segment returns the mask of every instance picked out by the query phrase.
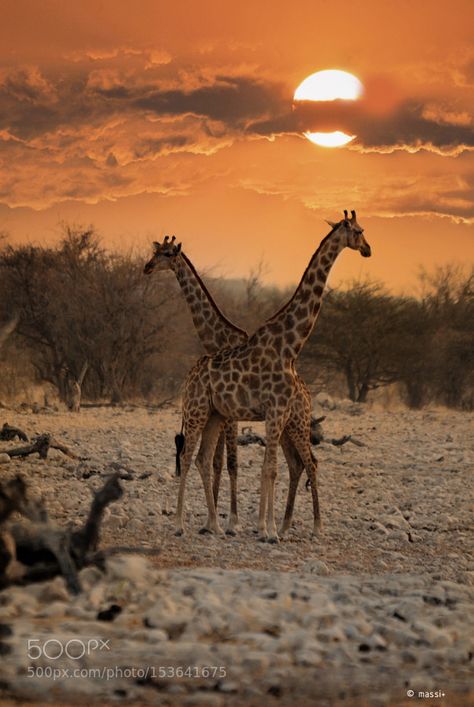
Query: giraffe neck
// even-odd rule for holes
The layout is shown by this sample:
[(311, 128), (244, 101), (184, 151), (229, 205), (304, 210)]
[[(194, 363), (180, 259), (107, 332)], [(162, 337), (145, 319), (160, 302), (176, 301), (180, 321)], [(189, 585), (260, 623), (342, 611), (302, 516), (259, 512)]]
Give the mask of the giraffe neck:
[(237, 327), (225, 317), (219, 309), (191, 262), (182, 252), (173, 262), (172, 268), (189, 306), (194, 325), (200, 340), (206, 352), (212, 354), (227, 348), (231, 348), (246, 342), (249, 334)]
[(313, 255), (305, 272), (291, 300), (258, 330), (255, 334), (262, 336), (279, 352), (287, 359), (292, 360), (296, 359), (313, 328), (319, 313), (324, 287), (331, 268), (338, 256), (345, 246), (344, 239), (338, 229), (334, 229), (323, 240), (317, 250)]

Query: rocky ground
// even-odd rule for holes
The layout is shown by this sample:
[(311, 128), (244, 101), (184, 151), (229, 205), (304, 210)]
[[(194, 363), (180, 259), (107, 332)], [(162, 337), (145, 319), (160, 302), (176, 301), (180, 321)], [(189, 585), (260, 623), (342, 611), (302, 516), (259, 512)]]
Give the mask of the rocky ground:
[[(204, 537), (197, 532), (207, 517), (199, 474), (194, 468), (188, 478), (186, 535), (178, 539), (172, 532), (177, 484), (174, 475), (174, 434), (181, 427), (178, 407), (156, 412), (143, 409), (84, 408), (79, 415), (48, 411), (33, 414), (3, 410), (3, 419), (29, 433), (51, 432), (86, 460), (77, 462), (54, 450), (46, 462), (32, 457), (17, 462), (0, 455), (0, 478), (6, 478), (20, 471), (36, 494), (43, 496), (53, 519), (62, 525), (84, 520), (93, 490), (102, 484), (106, 473), (121, 468), (125, 497), (108, 509), (103, 528), (103, 546), (135, 547), (149, 555), (123, 554), (108, 559), (106, 575), (90, 567), (82, 571), (84, 593), (71, 601), (61, 578), (39, 585), (0, 592), (0, 682), (5, 699), (68, 702), (88, 700), (178, 705), (305, 705), (412, 705), (422, 693), (439, 692), (432, 700), (446, 706), (472, 704), (472, 601), (474, 574), (472, 551), (472, 464), (474, 457), (473, 416), (443, 410), (382, 412), (342, 403), (326, 412), (325, 439), (351, 434), (366, 446), (322, 444), (316, 451), (319, 461), (319, 488), (324, 527), (319, 538), (311, 538), (311, 498), (302, 483), (298, 493), (293, 527), (280, 546), (259, 543), (255, 534), (262, 447), (240, 447), (239, 508), (241, 530), (236, 537)], [(282, 517), (288, 473), (280, 462), (276, 507)], [(225, 527), (228, 505), (228, 483), (224, 474), (219, 507)], [(47, 657), (44, 652), (56, 655), (71, 640), (69, 653), (87, 645), (84, 657)], [(122, 610), (109, 621), (98, 621), (97, 614), (115, 604)], [(108, 640), (108, 648), (100, 650), (87, 640)], [(18, 444), (0, 442), (0, 453)], [(79, 665), (84, 675), (70, 675)]]

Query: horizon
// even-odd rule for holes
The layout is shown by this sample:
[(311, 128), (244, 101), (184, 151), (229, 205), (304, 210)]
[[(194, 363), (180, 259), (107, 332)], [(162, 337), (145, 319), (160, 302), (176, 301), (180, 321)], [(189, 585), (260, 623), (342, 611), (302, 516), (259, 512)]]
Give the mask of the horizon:
[[(366, 282), (381, 285), (390, 295), (418, 297), (420, 285), (420, 280), (423, 273), (433, 275), (441, 269), (457, 269), (462, 276), (467, 275), (474, 267), (474, 262), (454, 258), (432, 261), (428, 267), (421, 259), (417, 262), (413, 261), (407, 278), (400, 283), (395, 283), (376, 275), (359, 255), (346, 248), (336, 261), (328, 277), (327, 288), (347, 289), (357, 284)], [(222, 258), (213, 262), (209, 261), (203, 263), (198, 253), (198, 243), (190, 251), (183, 242), (183, 251), (192, 261), (199, 273), (206, 279), (234, 283), (243, 283), (257, 270), (262, 285), (268, 288), (275, 288), (284, 294), (291, 291), (297, 287), (312, 256), (327, 233), (324, 234), (304, 260), (304, 253), (299, 253), (299, 259), (302, 263), (301, 273), (292, 280), (280, 281), (272, 278), (272, 263), (263, 253), (239, 273), (232, 272), (229, 265)], [(16, 240), (8, 232), (0, 233), (4, 238), (4, 245), (15, 247), (29, 245), (36, 247), (57, 247), (64, 236), (64, 229), (68, 227), (75, 229), (93, 229), (101, 246), (109, 253), (128, 255), (146, 260), (151, 252), (153, 238), (157, 238), (156, 234), (135, 238), (115, 240), (106, 237), (95, 228), (94, 224), (62, 223), (55, 226), (49, 238), (45, 239), (28, 237)], [(374, 259), (374, 255), (369, 261), (369, 266)]]

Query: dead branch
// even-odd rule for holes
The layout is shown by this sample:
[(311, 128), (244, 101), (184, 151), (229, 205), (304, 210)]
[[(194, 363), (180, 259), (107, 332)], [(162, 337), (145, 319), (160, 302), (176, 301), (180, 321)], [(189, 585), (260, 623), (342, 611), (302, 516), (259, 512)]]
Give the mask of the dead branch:
[(21, 499), (26, 499), (26, 487), (23, 481), (16, 496), (11, 490), (0, 488), (0, 521), (7, 518), (15, 509), (34, 522), (14, 524), (0, 535), (0, 589), (13, 584), (25, 584), (50, 578), (59, 574), (63, 576), (70, 592), (76, 594), (81, 590), (78, 574), (78, 570), (94, 561), (92, 553), (96, 551), (99, 539), (99, 532), (105, 508), (111, 503), (120, 498), (123, 493), (118, 480), (118, 476), (114, 475), (108, 479), (103, 487), (95, 493), (87, 520), (81, 528), (65, 529), (48, 522), (46, 511), (42, 506), (40, 514), (36, 503), (36, 512), (30, 512)]
[(82, 459), (73, 452), (65, 445), (57, 440), (53, 436), (50, 439), (50, 447), (56, 449), (60, 451), (65, 455), (73, 459)]
[(82, 387), (84, 379), (89, 367), (89, 362), (86, 360), (83, 365), (77, 382), (78, 382), (79, 386)]
[(10, 449), (7, 452), (10, 457), (24, 457), (34, 453), (38, 453), (40, 458), (46, 459), (50, 447), (51, 437), (49, 434), (41, 434), (31, 444), (21, 447)]
[(367, 445), (361, 441), (357, 439), (352, 437), (352, 435), (344, 435), (340, 438), (334, 438), (329, 442), (335, 446), (341, 446), (349, 442), (357, 446), (361, 447), (365, 447)]
[(156, 410), (164, 408), (170, 405), (174, 402), (176, 396), (172, 395), (164, 398), (156, 403), (150, 404), (146, 406), (150, 410)]
[(36, 521), (40, 520), (44, 517), (38, 503), (29, 499), (27, 495), (27, 487), (21, 476), (17, 476), (3, 484), (0, 484), (0, 526), (8, 519), (13, 512), (17, 511), (29, 520)]
[(366, 447), (367, 445), (363, 442), (351, 436), (350, 440), (347, 441), (349, 441), (353, 444), (359, 447)]
[(329, 442), (335, 446), (341, 446), (350, 441), (351, 437), (350, 435), (344, 435), (340, 438), (334, 438)]
[(326, 415), (321, 417), (317, 418), (312, 417), (311, 421), (310, 430), (310, 438), (311, 444), (316, 445), (320, 444), (323, 441), (324, 437), (323, 429), (321, 423), (326, 419)]
[(15, 330), (19, 321), (19, 315), (15, 314), (10, 320), (3, 324), (0, 328), (0, 349), (8, 338)]
[[(237, 444), (242, 445), (258, 444), (261, 446), (266, 446), (265, 438), (253, 432), (252, 427), (248, 426), (242, 428), (242, 434), (237, 437)], [(324, 439), (321, 423), (326, 419), (325, 415), (321, 417), (317, 418), (312, 417), (310, 434), (311, 443), (314, 445), (320, 444)]]
[(72, 539), (74, 555), (77, 561), (83, 564), (87, 552), (96, 550), (99, 542), (99, 531), (105, 509), (109, 504), (121, 498), (123, 494), (119, 481), (119, 475), (116, 473), (108, 479), (103, 487), (99, 491), (95, 492), (88, 518), (83, 528), (73, 533)]
[(28, 445), (12, 449), (6, 450), (6, 453), (11, 457), (24, 457), (37, 452), (41, 459), (46, 459), (50, 448), (57, 449), (67, 456), (73, 459), (80, 459), (77, 455), (70, 450), (67, 446), (55, 439), (52, 435), (46, 433), (38, 436)]
[(22, 441), (28, 441), (29, 439), (26, 433), (21, 430), (21, 429), (10, 426), (6, 421), (0, 431), (0, 440), (5, 441), (9, 441), (13, 440), (17, 438)]
[(242, 434), (237, 436), (237, 444), (243, 446), (253, 444), (257, 444), (264, 447), (266, 446), (266, 442), (264, 438), (258, 434), (254, 433), (251, 427), (242, 427)]

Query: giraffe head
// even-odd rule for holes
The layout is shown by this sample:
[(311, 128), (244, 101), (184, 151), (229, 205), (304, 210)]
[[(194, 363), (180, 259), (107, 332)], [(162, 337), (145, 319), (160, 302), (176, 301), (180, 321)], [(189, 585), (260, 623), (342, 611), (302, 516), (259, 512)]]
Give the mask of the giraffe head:
[(355, 210), (351, 210), (351, 218), (349, 218), (347, 210), (344, 210), (344, 218), (338, 223), (327, 221), (332, 226), (333, 230), (343, 237), (345, 246), (360, 252), (363, 257), (371, 257), (371, 248), (364, 236), (364, 229), (358, 224)]
[(174, 264), (181, 251), (181, 243), (176, 243), (176, 237), (174, 236), (170, 239), (168, 235), (164, 239), (163, 243), (154, 242), (154, 253), (152, 258), (148, 261), (144, 267), (144, 274), (150, 274), (154, 269), (162, 271), (162, 270), (173, 269)]

